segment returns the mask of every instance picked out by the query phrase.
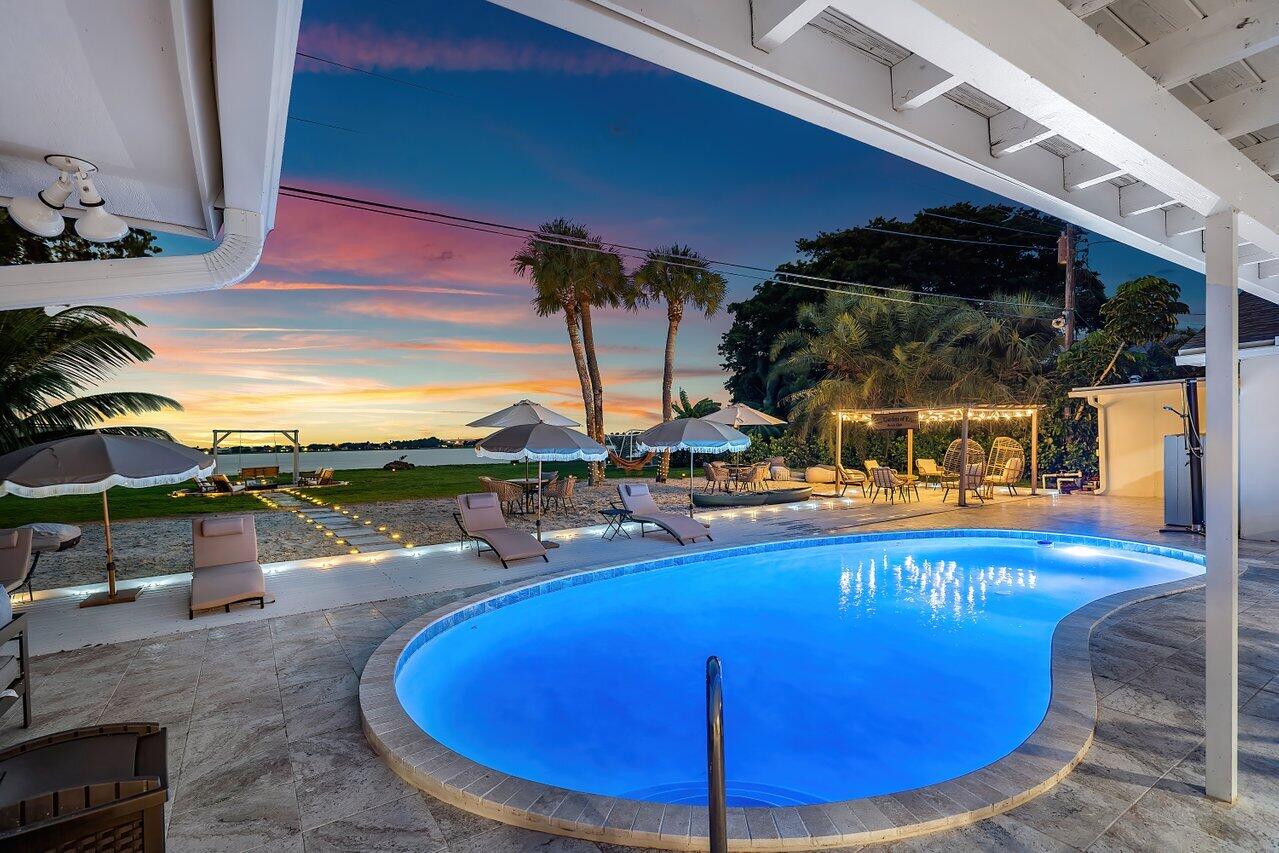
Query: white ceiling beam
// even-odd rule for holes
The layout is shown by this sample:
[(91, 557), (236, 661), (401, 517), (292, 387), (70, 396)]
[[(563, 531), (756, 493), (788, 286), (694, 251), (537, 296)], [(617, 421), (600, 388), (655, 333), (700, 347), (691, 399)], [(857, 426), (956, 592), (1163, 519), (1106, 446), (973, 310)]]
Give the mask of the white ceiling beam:
[(1198, 232), (1202, 232), (1205, 228), (1205, 217), (1198, 213), (1182, 205), (1178, 205), (1164, 209), (1166, 234), (1170, 237), (1181, 236)]
[(1064, 4), (1069, 11), (1082, 18), (1108, 7), (1113, 4), (1117, 0), (1063, 0)]
[(1242, 153), (1264, 171), (1269, 174), (1279, 173), (1279, 137), (1262, 143), (1242, 149)]
[(1279, 3), (1274, 0), (1244, 0), (1211, 14), (1189, 26), (1173, 32), (1128, 54), (1130, 60), (1166, 88), (1171, 88), (1248, 57), (1279, 44)]
[(1138, 183), (1119, 188), (1119, 203), (1121, 216), (1136, 216), (1162, 209), (1171, 206), (1176, 203), (1172, 198), (1153, 187), (1142, 183)]
[(1087, 151), (1080, 151), (1063, 157), (1063, 179), (1066, 190), (1075, 191), (1107, 182), (1125, 174), (1123, 170)]
[(1262, 279), (1279, 277), (1279, 260), (1273, 260), (1271, 261), (1265, 261), (1258, 264), (1258, 278)]
[(989, 120), (990, 147), (992, 156), (999, 157), (1020, 151), (1056, 135), (1052, 130), (1020, 113), (1015, 110), (1010, 109), (992, 116)]
[(1279, 123), (1279, 82), (1263, 82), (1239, 90), (1195, 109), (1195, 113), (1226, 138), (1230, 139), (1268, 127)]
[(1260, 247), (1250, 243), (1246, 243), (1239, 246), (1238, 251), (1239, 263), (1244, 264), (1257, 263), (1272, 260), (1279, 256), (1279, 253)]
[(1265, 178), (1254, 164), (1174, 97), (1056, 0), (984, 0), (979, 5), (948, 0), (831, 0), (835, 8), (911, 50), (918, 51), (982, 91), (1204, 215), (1227, 203), (1241, 210), (1240, 231), (1256, 226), (1261, 243), (1279, 239), (1279, 183)]
[(754, 45), (765, 52), (774, 50), (820, 14), (829, 5), (823, 0), (751, 0), (752, 33)]
[(962, 83), (960, 79), (922, 57), (914, 54), (899, 62), (891, 68), (891, 82), (894, 108), (900, 111), (918, 108), (940, 97)]

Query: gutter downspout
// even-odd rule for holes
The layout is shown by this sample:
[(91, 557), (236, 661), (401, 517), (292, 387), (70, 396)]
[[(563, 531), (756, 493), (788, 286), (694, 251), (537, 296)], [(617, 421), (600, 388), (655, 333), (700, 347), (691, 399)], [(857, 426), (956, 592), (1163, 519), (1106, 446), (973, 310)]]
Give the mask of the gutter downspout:
[(175, 257), (164, 256), (22, 265), (0, 267), (0, 310), (70, 304), (85, 304), (115, 297), (156, 295), (220, 289), (241, 281), (255, 268), (261, 257), (266, 235), (263, 214), (229, 207), (223, 213), (222, 239), (216, 247), (205, 254)]
[(1097, 410), (1098, 416), (1098, 450), (1099, 472), (1099, 487), (1094, 494), (1105, 495), (1108, 489), (1109, 475), (1109, 457), (1107, 449), (1108, 420), (1106, 411), (1107, 405), (1102, 403), (1099, 395), (1091, 395), (1085, 398), (1088, 404)]

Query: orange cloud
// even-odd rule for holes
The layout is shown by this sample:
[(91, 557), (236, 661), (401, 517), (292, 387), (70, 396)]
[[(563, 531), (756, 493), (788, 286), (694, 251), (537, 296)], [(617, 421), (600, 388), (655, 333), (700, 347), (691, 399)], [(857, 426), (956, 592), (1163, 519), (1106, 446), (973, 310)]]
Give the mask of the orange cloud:
[(497, 340), (469, 339), (451, 338), (426, 341), (397, 342), (386, 345), (391, 348), (398, 349), (437, 352), (458, 352), (509, 355), (560, 355), (568, 352), (568, 344), (542, 343), (531, 343)]
[(352, 291), (365, 292), (394, 292), (472, 296), (492, 296), (492, 291), (441, 286), (377, 283), (366, 284), (259, 279), (255, 281), (236, 284), (233, 289), (240, 291)]
[(532, 309), (523, 305), (487, 305), (463, 306), (425, 305), (398, 300), (373, 298), (365, 300), (343, 302), (333, 308), (334, 311), (400, 320), (410, 320), (462, 325), (485, 326), (509, 326), (534, 320)]

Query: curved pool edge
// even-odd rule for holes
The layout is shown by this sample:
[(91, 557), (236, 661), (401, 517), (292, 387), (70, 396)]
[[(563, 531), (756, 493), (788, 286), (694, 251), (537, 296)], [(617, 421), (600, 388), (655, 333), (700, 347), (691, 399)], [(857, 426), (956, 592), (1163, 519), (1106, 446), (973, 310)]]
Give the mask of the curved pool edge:
[[(1202, 554), (1139, 542), (1066, 533), (986, 529), (946, 529), (821, 536), (701, 551), (669, 558), (548, 574), (451, 603), (410, 621), (384, 641), (367, 661), (359, 686), (361, 722), (367, 740), (401, 778), (438, 799), (478, 815), (520, 827), (594, 841), (671, 850), (706, 850), (705, 809), (582, 793), (512, 776), (479, 764), (437, 742), (410, 718), (399, 702), (394, 683), (402, 655), (438, 632), (509, 601), (525, 599), (535, 588), (555, 589), (629, 573), (775, 549), (920, 538), (983, 536), (1003, 538), (1050, 538), (1057, 542), (1133, 550), (1203, 564)], [(1085, 604), (1059, 621), (1052, 636), (1050, 704), (1038, 726), (1017, 748), (991, 764), (947, 781), (892, 794), (809, 806), (728, 809), (730, 851), (774, 851), (805, 850), (885, 842), (966, 825), (1009, 810), (1047, 792), (1073, 770), (1090, 748), (1099, 711), (1088, 646), (1093, 628), (1107, 617), (1130, 605), (1202, 587), (1202, 574), (1117, 593)]]

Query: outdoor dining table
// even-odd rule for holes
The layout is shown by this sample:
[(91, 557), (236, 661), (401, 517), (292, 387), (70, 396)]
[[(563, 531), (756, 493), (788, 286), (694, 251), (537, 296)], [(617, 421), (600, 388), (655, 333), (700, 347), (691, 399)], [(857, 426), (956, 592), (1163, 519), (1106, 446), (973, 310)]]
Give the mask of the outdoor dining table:
[(524, 489), (524, 496), (525, 512), (529, 511), (535, 499), (540, 485), (543, 489), (556, 478), (556, 473), (545, 475), (541, 478), (535, 477), (505, 479), (505, 482), (519, 486)]

